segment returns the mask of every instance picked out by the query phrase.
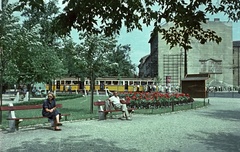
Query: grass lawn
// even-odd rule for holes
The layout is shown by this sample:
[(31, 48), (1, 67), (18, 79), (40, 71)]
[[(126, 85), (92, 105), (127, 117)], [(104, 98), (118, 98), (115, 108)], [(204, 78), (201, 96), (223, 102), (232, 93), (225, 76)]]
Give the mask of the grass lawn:
[[(69, 113), (68, 120), (74, 120), (89, 119), (93, 119), (98, 118), (98, 112), (97, 107), (93, 106), (93, 114), (90, 113), (90, 96), (86, 96), (84, 97), (80, 97), (73, 99), (64, 100), (58, 101), (58, 98), (56, 99), (57, 103), (62, 104), (63, 108), (59, 109), (60, 112), (64, 114), (65, 113)], [(134, 114), (160, 114), (167, 113), (172, 111), (172, 107), (161, 107), (163, 108), (153, 109), (137, 109)], [(23, 110), (15, 111), (15, 115), (20, 118), (22, 117), (41, 116), (41, 109), (36, 109), (32, 110)], [(19, 126), (26, 126), (39, 124), (43, 124), (47, 123), (47, 119), (34, 119), (32, 120), (25, 120), (21, 122)], [(2, 129), (6, 129), (8, 126), (8, 120), (5, 119), (8, 117), (8, 111), (4, 111), (1, 113), (3, 113), (2, 117), (3, 119), (1, 127)], [(189, 104), (184, 104), (186, 105), (176, 106), (174, 107), (174, 111), (185, 110), (191, 109), (191, 105)], [(197, 108), (202, 107), (204, 106), (203, 101), (194, 101), (193, 104), (193, 109)], [(94, 101), (100, 100), (104, 100), (108, 97), (104, 96), (94, 96)], [(113, 113), (116, 114), (121, 114), (119, 113)]]

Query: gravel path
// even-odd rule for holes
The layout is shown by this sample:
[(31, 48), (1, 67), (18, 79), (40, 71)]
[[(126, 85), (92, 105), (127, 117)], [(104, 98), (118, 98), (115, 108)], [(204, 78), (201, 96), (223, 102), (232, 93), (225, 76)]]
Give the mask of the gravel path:
[(105, 121), (91, 120), (86, 121), (64, 122), (61, 132), (55, 132), (51, 130), (46, 125), (31, 129), (21, 129), (17, 132), (11, 133), (4, 131), (0, 131), (0, 152), (16, 152), (20, 151), (29, 152), (51, 152), (55, 151), (62, 152), (142, 152), (236, 152), (240, 151), (240, 99), (236, 98), (209, 98), (211, 106), (199, 109), (160, 115), (134, 115), (132, 121), (123, 121), (116, 119), (110, 119)]

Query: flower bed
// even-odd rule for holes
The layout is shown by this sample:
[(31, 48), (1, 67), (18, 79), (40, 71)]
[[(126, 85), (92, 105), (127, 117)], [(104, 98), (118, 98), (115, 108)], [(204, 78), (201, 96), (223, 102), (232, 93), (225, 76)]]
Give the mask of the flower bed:
[(171, 93), (149, 92), (123, 92), (119, 93), (120, 98), (125, 98), (125, 99), (130, 107), (139, 108), (144, 108), (146, 109), (151, 107), (158, 108), (175, 105), (179, 105), (188, 103), (192, 103), (194, 101), (192, 97), (189, 96), (189, 94), (179, 93)]

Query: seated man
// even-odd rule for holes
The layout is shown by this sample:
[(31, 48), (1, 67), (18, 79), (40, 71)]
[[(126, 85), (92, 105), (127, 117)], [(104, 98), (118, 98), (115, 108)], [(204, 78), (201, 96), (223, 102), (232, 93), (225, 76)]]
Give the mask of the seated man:
[(110, 103), (112, 103), (115, 109), (121, 109), (122, 111), (122, 115), (121, 119), (127, 118), (125, 119), (130, 120), (131, 120), (128, 110), (126, 104), (122, 104), (120, 101), (120, 99), (116, 90), (115, 92), (114, 90), (113, 95), (113, 96), (109, 98)]

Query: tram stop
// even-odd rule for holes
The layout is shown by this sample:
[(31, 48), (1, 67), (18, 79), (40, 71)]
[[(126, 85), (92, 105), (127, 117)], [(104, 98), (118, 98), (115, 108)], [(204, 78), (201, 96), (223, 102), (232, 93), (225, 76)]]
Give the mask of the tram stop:
[(191, 97), (196, 98), (208, 98), (208, 94), (206, 86), (206, 80), (210, 78), (210, 75), (208, 74), (188, 74), (181, 80), (182, 88), (182, 93), (186, 93), (190, 95)]

